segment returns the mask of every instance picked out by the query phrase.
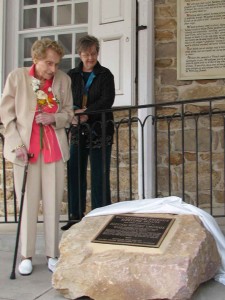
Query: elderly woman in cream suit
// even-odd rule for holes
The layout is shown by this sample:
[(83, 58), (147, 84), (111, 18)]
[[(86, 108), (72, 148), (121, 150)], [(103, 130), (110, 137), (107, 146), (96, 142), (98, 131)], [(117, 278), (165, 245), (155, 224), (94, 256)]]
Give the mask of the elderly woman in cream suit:
[(21, 222), (21, 260), (18, 271), (22, 275), (29, 275), (33, 272), (32, 258), (35, 253), (35, 247), (38, 213), (40, 200), (42, 200), (43, 208), (46, 257), (49, 270), (53, 272), (57, 263), (58, 249), (58, 230), (60, 211), (60, 205), (63, 197), (64, 187), (64, 177), (65, 163), (69, 158), (69, 149), (65, 129), (70, 123), (73, 118), (71, 84), (69, 76), (57, 68), (63, 56), (63, 48), (56, 42), (49, 39), (35, 41), (32, 47), (32, 52), (33, 65), (29, 68), (18, 68), (9, 74), (5, 85), (0, 105), (0, 117), (5, 129), (5, 135), (4, 154), (5, 158), (13, 163), (16, 197), (20, 201), (24, 167), (28, 160), (28, 153), (32, 153), (33, 157), (29, 159), (28, 175), (24, 199), (24, 204)]

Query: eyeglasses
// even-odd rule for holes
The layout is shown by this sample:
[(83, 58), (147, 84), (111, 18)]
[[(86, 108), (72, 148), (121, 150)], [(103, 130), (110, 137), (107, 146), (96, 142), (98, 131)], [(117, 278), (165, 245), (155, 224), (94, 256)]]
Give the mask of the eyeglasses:
[(94, 57), (97, 57), (98, 53), (97, 52), (87, 53), (82, 53), (82, 51), (80, 55), (84, 58), (87, 58), (92, 57), (90, 58)]

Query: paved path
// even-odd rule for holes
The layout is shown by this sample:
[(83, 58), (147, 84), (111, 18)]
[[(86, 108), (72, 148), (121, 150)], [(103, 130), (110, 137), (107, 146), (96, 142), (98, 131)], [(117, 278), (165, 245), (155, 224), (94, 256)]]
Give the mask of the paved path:
[[(12, 269), (15, 241), (16, 226), (8, 224), (0, 224), (0, 300), (61, 300), (65, 298), (52, 288), (51, 281), (52, 273), (48, 270), (45, 256), (43, 254), (43, 236), (41, 230), (42, 224), (38, 224), (37, 254), (33, 259), (34, 270), (30, 276), (23, 276), (19, 275), (16, 267), (16, 279), (11, 281), (10, 276)], [(215, 280), (210, 280), (209, 282), (202, 284), (194, 294), (190, 300), (225, 300), (225, 286), (214, 281)], [(87, 300), (89, 298), (84, 297), (79, 299)], [(141, 300), (147, 300), (146, 298)], [(19, 254), (18, 259), (19, 261)]]

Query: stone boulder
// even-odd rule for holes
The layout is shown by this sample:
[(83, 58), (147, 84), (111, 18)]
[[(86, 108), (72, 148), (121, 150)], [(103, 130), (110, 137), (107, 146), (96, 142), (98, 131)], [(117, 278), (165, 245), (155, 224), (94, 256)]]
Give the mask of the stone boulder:
[(145, 216), (154, 217), (174, 217), (175, 221), (161, 244), (158, 248), (96, 243), (92, 242), (101, 229), (107, 224), (112, 216), (103, 216), (83, 218), (81, 222), (71, 227), (68, 231), (64, 232), (60, 244), (60, 259), (52, 278), (53, 287), (66, 298), (70, 299), (74, 299), (85, 296), (95, 300), (135, 300), (168, 299), (184, 300), (189, 299), (200, 284), (214, 277), (220, 265), (220, 257), (218, 253), (216, 244), (212, 235), (205, 228), (197, 216), (191, 215), (145, 214)]

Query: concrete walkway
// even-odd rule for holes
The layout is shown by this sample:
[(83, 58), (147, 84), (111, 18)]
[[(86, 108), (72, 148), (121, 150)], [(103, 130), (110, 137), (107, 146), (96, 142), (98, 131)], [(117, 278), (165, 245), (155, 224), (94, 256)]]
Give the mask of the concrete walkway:
[[(66, 298), (62, 296), (52, 287), (51, 282), (52, 273), (48, 269), (46, 259), (44, 255), (44, 243), (42, 229), (42, 224), (38, 224), (37, 248), (37, 253), (33, 260), (33, 264), (34, 268), (33, 273), (29, 276), (23, 276), (19, 275), (16, 267), (16, 279), (12, 280), (10, 278), (12, 268), (14, 252), (16, 231), (17, 225), (13, 224), (0, 224), (0, 300), (33, 300), (37, 299), (40, 300), (61, 300)], [(199, 287), (190, 300), (225, 300), (225, 286), (213, 280), (211, 280), (203, 284)], [(82, 300), (90, 299), (86, 297), (81, 297)], [(19, 250), (18, 252), (18, 262), (20, 259)], [(60, 224), (61, 227), (64, 224)], [(148, 299), (140, 299), (144, 300)]]

